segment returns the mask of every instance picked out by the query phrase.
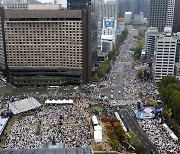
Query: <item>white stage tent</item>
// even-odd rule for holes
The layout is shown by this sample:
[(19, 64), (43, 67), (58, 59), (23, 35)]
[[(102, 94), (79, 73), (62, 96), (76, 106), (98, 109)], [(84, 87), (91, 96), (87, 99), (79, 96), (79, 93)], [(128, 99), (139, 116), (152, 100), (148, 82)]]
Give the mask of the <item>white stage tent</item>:
[(29, 97), (31, 98), (27, 98), (19, 101), (14, 102), (9, 104), (9, 108), (13, 114), (18, 114), (24, 112), (40, 107), (41, 105), (37, 100), (32, 97)]
[(69, 99), (71, 100), (64, 100), (66, 99), (62, 100), (58, 99), (60, 100), (47, 100), (46, 99), (45, 104), (73, 104), (73, 100)]

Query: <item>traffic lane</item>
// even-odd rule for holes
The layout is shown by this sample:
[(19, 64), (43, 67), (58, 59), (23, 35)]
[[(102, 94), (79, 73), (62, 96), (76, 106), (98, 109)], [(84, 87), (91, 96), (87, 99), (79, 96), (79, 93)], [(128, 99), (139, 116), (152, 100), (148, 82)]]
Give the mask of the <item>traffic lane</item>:
[(120, 109), (119, 114), (124, 116), (124, 117), (123, 121), (126, 128), (130, 128), (138, 137), (142, 144), (148, 151), (152, 151), (152, 150), (156, 153), (154, 154), (158, 154), (158, 152), (155, 148), (153, 144), (152, 144), (147, 136), (145, 136), (145, 134), (141, 132), (139, 127), (135, 121), (134, 121), (132, 117), (129, 113), (127, 109), (123, 110), (121, 110)]

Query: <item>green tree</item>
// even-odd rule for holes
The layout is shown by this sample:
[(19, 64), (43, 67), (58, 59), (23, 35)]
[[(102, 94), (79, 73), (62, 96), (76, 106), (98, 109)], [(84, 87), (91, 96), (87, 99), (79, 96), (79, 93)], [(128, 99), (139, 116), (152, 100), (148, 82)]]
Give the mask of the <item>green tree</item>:
[(140, 29), (139, 32), (140, 37), (144, 37), (145, 33), (146, 32), (142, 29)]
[(93, 77), (94, 82), (95, 81), (98, 81), (99, 79), (99, 77), (96, 73)]
[(109, 146), (114, 150), (117, 150), (118, 146), (119, 148), (119, 144), (118, 140), (114, 139), (110, 139), (108, 142)]
[(157, 101), (151, 98), (150, 98), (147, 103), (150, 105), (152, 105), (156, 107), (157, 105)]
[(137, 74), (138, 78), (142, 79), (143, 78), (143, 74), (144, 74), (143, 70), (139, 69), (141, 70), (138, 70)]
[(162, 111), (162, 115), (164, 118), (169, 120), (171, 118), (172, 112), (171, 108), (167, 108)]

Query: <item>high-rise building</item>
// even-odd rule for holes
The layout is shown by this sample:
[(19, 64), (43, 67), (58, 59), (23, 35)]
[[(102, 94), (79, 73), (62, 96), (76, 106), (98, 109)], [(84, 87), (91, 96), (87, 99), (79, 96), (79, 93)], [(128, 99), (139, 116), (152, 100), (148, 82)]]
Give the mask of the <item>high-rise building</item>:
[(168, 4), (168, 0), (151, 0), (150, 4), (150, 8), (149, 23), (149, 27), (157, 27), (159, 32), (163, 32), (164, 30), (165, 25), (166, 27), (167, 20)]
[(180, 32), (180, 0), (176, 0), (175, 3), (174, 17), (173, 22), (173, 27), (172, 31), (175, 33)]
[(163, 32), (165, 27), (173, 27), (174, 10), (175, 6), (175, 0), (151, 0), (150, 7), (149, 25), (151, 27), (157, 27), (159, 32)]
[(3, 9), (10, 9), (17, 10), (15, 9), (22, 10), (26, 10), (28, 8), (29, 2), (28, 4), (27, 0), (3, 0), (1, 5), (3, 5), (1, 6), (5, 8)]
[(156, 37), (157, 37), (159, 33), (158, 34), (158, 29), (155, 27), (152, 27), (148, 28), (148, 29), (145, 34), (145, 49), (146, 57), (152, 59), (154, 58), (155, 46)]
[(5, 32), (6, 46), (7, 62), (8, 68), (10, 72), (10, 80), (13, 84), (18, 85), (60, 85), (66, 83), (88, 83), (91, 78), (91, 56), (90, 52), (91, 50), (90, 17), (91, 12), (89, 8), (82, 10), (11, 10), (5, 10), (4, 26)]
[(4, 50), (5, 46), (4, 33), (4, 10), (1, 6), (0, 9), (0, 71), (3, 71), (4, 72), (6, 67), (5, 66), (5, 62), (6, 58), (5, 60), (5, 54)]
[(124, 13), (127, 12), (132, 12), (133, 15), (138, 14), (141, 12), (145, 13), (144, 14), (144, 17), (148, 18), (149, 14), (149, 12), (150, 0), (118, 0), (118, 17), (124, 17)]
[(173, 26), (173, 20), (174, 14), (175, 0), (168, 0), (168, 6), (167, 15), (167, 19), (166, 26), (171, 27)]
[(163, 34), (159, 35), (156, 40), (155, 57), (155, 65), (154, 76), (155, 82), (159, 82), (162, 78), (163, 77), (169, 75), (173, 76), (174, 75), (175, 67), (175, 61), (176, 51), (177, 41), (176, 37), (173, 36), (168, 33), (164, 35)]
[(70, 10), (80, 10), (88, 8), (90, 9), (91, 13), (89, 20), (90, 24), (90, 47), (91, 53), (90, 51), (91, 59), (91, 65), (92, 71), (94, 70), (97, 62), (97, 16), (95, 10), (95, 1), (97, 0), (67, 0), (67, 8)]
[(97, 15), (98, 21), (97, 19), (98, 23), (98, 46), (100, 46), (101, 42), (101, 38), (103, 23), (103, 19), (106, 18), (114, 18), (116, 21), (117, 17), (117, 0), (96, 0), (95, 7), (95, 11)]
[(108, 52), (112, 50), (113, 48), (113, 44), (115, 43), (117, 35), (116, 26), (117, 24), (115, 19), (113, 18), (104, 18), (103, 23), (102, 33), (101, 38), (101, 51), (104, 52)]

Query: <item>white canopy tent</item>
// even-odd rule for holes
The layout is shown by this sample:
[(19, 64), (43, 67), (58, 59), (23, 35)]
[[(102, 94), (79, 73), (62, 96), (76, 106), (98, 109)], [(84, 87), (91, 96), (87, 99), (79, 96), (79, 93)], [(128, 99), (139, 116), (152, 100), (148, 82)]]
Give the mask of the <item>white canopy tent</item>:
[(98, 125), (98, 121), (96, 117), (97, 116), (92, 116), (92, 119), (93, 125)]
[(102, 142), (102, 131), (94, 131), (94, 140), (97, 144), (98, 143)]
[(99, 125), (95, 126), (94, 125), (94, 130), (97, 131), (101, 131), (102, 133), (102, 127)]
[(69, 99), (71, 100), (64, 100), (66, 99), (62, 100), (58, 99), (60, 100), (48, 100), (48, 98), (45, 102), (45, 104), (73, 104), (73, 100)]
[(165, 124), (162, 124), (162, 125), (164, 128), (169, 134), (173, 139), (173, 140), (178, 141), (178, 138), (173, 132), (167, 125), (168, 124), (163, 123)]

